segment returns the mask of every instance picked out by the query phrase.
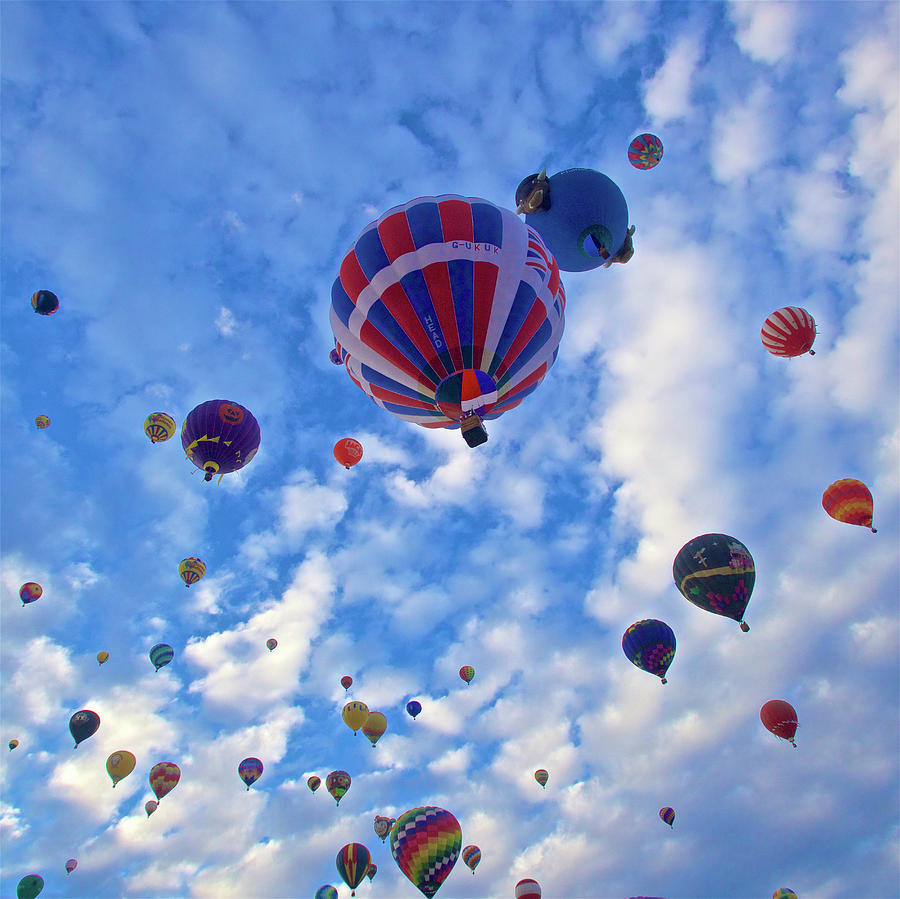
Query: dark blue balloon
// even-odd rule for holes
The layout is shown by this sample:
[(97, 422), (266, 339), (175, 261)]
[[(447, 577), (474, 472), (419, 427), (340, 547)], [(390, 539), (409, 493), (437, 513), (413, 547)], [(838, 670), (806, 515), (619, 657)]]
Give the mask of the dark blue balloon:
[(622, 645), (624, 653), (634, 665), (661, 678), (663, 684), (667, 682), (665, 676), (668, 668), (673, 660), (676, 648), (675, 634), (667, 624), (655, 619), (645, 619), (632, 624), (625, 632), (622, 639)]
[(421, 703), (416, 700), (412, 700), (407, 704), (406, 709), (409, 715), (414, 719), (421, 712), (422, 708)]

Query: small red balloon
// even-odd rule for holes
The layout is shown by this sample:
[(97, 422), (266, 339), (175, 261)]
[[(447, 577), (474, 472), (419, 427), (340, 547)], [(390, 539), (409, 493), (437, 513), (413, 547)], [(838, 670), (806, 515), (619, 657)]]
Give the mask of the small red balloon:
[(345, 690), (349, 690), (349, 689), (353, 682), (353, 677), (346, 675), (341, 678), (341, 684)]
[(358, 441), (352, 438), (343, 438), (334, 445), (333, 453), (338, 462), (348, 469), (360, 461), (363, 454), (363, 447)]
[(760, 718), (765, 727), (778, 737), (787, 740), (796, 748), (794, 738), (798, 724), (797, 713), (791, 704), (782, 700), (769, 700), (762, 707), (760, 711)]

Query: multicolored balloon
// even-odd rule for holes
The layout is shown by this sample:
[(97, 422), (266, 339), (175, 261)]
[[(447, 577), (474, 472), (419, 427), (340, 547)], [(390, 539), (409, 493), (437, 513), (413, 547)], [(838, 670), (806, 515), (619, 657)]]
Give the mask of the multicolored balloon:
[(672, 827), (675, 819), (675, 811), (670, 807), (664, 807), (659, 810), (659, 816), (663, 822)]
[(549, 772), (545, 769), (537, 769), (534, 773), (534, 778), (544, 789), (549, 779)]
[(348, 727), (356, 733), (365, 723), (369, 715), (369, 711), (367, 705), (360, 701), (351, 701), (346, 703), (342, 711), (342, 719)]
[(520, 880), (516, 885), (515, 890), (515, 895), (516, 899), (540, 899), (541, 895), (541, 888), (538, 882), (529, 878)]
[(187, 557), (180, 562), (178, 568), (178, 572), (187, 587), (201, 579), (206, 574), (206, 566), (204, 562), (198, 558), (194, 557)]
[(416, 700), (412, 700), (407, 703), (406, 710), (409, 715), (414, 719), (418, 716), (422, 710), (422, 706), (420, 702)]
[(149, 800), (144, 804), (144, 809), (148, 818), (157, 810), (158, 806), (158, 802), (154, 800)]
[(35, 582), (27, 582), (21, 586), (19, 593), (20, 598), (23, 604), (26, 605), (35, 601), (41, 597), (43, 592), (41, 585)]
[(326, 790), (336, 801), (337, 806), (351, 786), (351, 776), (345, 771), (337, 770), (329, 773), (326, 778)]
[(666, 623), (655, 619), (644, 619), (629, 626), (622, 637), (622, 648), (627, 658), (637, 667), (661, 678), (663, 684), (667, 683), (666, 673), (674, 658), (676, 647), (675, 634)]
[(70, 719), (69, 726), (70, 731), (75, 741), (75, 749), (82, 742), (87, 739), (95, 733), (99, 727), (100, 723), (99, 715), (91, 710), (80, 710), (72, 715)]
[(149, 781), (151, 789), (159, 800), (173, 790), (180, 780), (181, 773), (180, 769), (175, 763), (167, 762), (162, 762), (153, 766), (149, 775)]
[(67, 875), (76, 869), (78, 863), (76, 859), (70, 857), (65, 864), (65, 868)]
[(814, 355), (815, 351), (811, 349), (816, 336), (816, 327), (814, 319), (806, 310), (799, 307), (786, 306), (777, 310), (766, 318), (760, 333), (762, 345), (773, 355), (783, 357), (794, 357), (807, 353)]
[(257, 758), (253, 757), (249, 757), (240, 762), (238, 766), (238, 774), (245, 784), (249, 792), (250, 786), (263, 774), (263, 763)]
[(106, 662), (109, 660), (109, 653), (106, 651), (99, 651), (96, 657), (98, 662), (98, 666), (102, 666)]
[(56, 294), (48, 290), (37, 290), (31, 297), (31, 304), (35, 312), (42, 315), (50, 315), (56, 312), (59, 307), (59, 300)]
[(773, 899), (797, 899), (797, 895), (791, 888), (778, 888), (773, 894)]
[(362, 881), (366, 875), (371, 859), (369, 851), (362, 843), (349, 843), (342, 847), (336, 858), (336, 865), (338, 873), (351, 889), (351, 896), (355, 896), (355, 889)]
[(366, 876), (368, 877), (371, 882), (376, 874), (378, 869), (376, 864), (370, 863), (366, 872)]
[(461, 828), (453, 813), (437, 807), (429, 806), (414, 808), (402, 814), (393, 825), (390, 836), (392, 854), (403, 874), (427, 897), (433, 897), (453, 868), (460, 853), (462, 842)]
[(392, 827), (396, 819), (385, 816), (376, 815), (374, 821), (374, 829), (376, 833), (381, 839), (384, 842)]
[(343, 438), (334, 444), (333, 453), (336, 460), (343, 466), (348, 469), (359, 462), (363, 455), (363, 447), (358, 441), (352, 438)]
[(157, 412), (149, 414), (144, 422), (144, 431), (152, 443), (163, 442), (167, 441), (175, 434), (177, 426), (175, 421), (169, 414), (162, 412)]
[(50, 425), (50, 418), (45, 415), (38, 415), (34, 421), (37, 429), (47, 429)]
[(673, 575), (677, 588), (687, 600), (704, 610), (733, 619), (739, 623), (742, 631), (749, 631), (749, 627), (743, 620), (744, 613), (751, 596), (755, 580), (754, 561), (747, 547), (735, 538), (722, 534), (711, 533), (699, 536), (686, 543), (677, 554), (673, 564)]
[(344, 258), (332, 289), (331, 326), (348, 374), (376, 405), (400, 418), (429, 428), (459, 428), (470, 447), (488, 440), (481, 419), (495, 418), (516, 406), (539, 385), (554, 362), (564, 327), (565, 294), (555, 259), (536, 232), (510, 212), (482, 199), (446, 195), (419, 198), (391, 209), (364, 229)]
[(267, 648), (271, 652), (276, 648), (278, 644), (276, 638), (269, 638), (266, 643)]
[(19, 745), (19, 741), (16, 739), (11, 739), (8, 743), (9, 752), (13, 750)]
[(797, 749), (794, 738), (798, 725), (797, 712), (791, 704), (783, 700), (768, 700), (762, 707), (760, 711), (760, 718), (764, 726), (776, 736), (789, 742)]
[(469, 665), (464, 665), (459, 670), (459, 677), (468, 684), (472, 681), (475, 675), (475, 668)]
[(311, 775), (307, 780), (307, 784), (309, 789), (314, 793), (319, 787), (321, 783), (321, 779), (315, 775)]
[(846, 478), (834, 482), (823, 493), (822, 504), (827, 514), (837, 521), (870, 528), (873, 533), (877, 533), (876, 529), (872, 527), (874, 506), (872, 494), (864, 483), (856, 479)]
[(345, 690), (345, 692), (348, 691), (353, 682), (353, 677), (346, 675), (341, 677), (340, 683)]
[(387, 722), (386, 717), (381, 713), (376, 711), (369, 713), (362, 727), (363, 734), (368, 738), (374, 748), (381, 736), (385, 733), (387, 726)]
[(628, 149), (628, 159), (632, 166), (640, 170), (648, 170), (654, 168), (660, 161), (663, 155), (663, 145), (659, 137), (651, 133), (642, 133), (632, 140)]
[(337, 889), (330, 885), (323, 885), (315, 893), (314, 899), (339, 899), (339, 895)]
[(181, 431), (182, 444), (187, 456), (195, 466), (205, 472), (204, 481), (210, 481), (217, 472), (221, 475), (239, 470), (248, 464), (256, 454), (260, 443), (260, 429), (257, 421), (250, 411), (238, 403), (225, 400), (212, 400), (200, 404), (191, 411), (183, 423)]
[(106, 762), (106, 769), (112, 781), (113, 788), (115, 788), (116, 784), (130, 774), (134, 769), (136, 765), (136, 757), (129, 751), (123, 750), (119, 750), (109, 755)]
[[(41, 892), (44, 886), (44, 881), (39, 875), (29, 874), (22, 878), (17, 885), (17, 899), (35, 899)], [(41, 313), (45, 315), (51, 313)]]
[(153, 645), (149, 653), (149, 657), (157, 672), (163, 667), (170, 663), (174, 656), (174, 650), (170, 645), (162, 643)]
[(468, 845), (462, 849), (461, 856), (463, 861), (471, 870), (474, 876), (475, 870), (481, 859), (481, 852), (478, 846), (474, 845)]

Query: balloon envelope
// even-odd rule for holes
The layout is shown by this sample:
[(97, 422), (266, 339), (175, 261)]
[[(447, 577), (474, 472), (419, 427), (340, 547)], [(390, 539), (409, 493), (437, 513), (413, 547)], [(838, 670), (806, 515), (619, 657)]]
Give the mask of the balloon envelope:
[(174, 650), (169, 644), (160, 643), (153, 646), (149, 653), (149, 657), (157, 672), (161, 668), (170, 663), (174, 656)]
[(168, 762), (163, 762), (154, 765), (149, 774), (149, 781), (151, 789), (159, 800), (172, 791), (179, 781), (181, 774), (180, 768), (174, 763)]
[(274, 650), (277, 646), (277, 639), (271, 638), (267, 640), (266, 645), (270, 652)]
[(311, 791), (314, 792), (318, 789), (321, 783), (321, 779), (317, 776), (313, 775), (308, 778), (307, 783), (308, 786)]
[(370, 863), (367, 869), (366, 874), (371, 883), (377, 873), (377, 865), (373, 863)]
[(57, 295), (51, 291), (47, 290), (38, 290), (31, 296), (31, 303), (35, 312), (42, 315), (49, 315), (55, 313), (59, 307), (59, 301)]
[(864, 483), (856, 479), (847, 478), (833, 482), (824, 492), (822, 498), (822, 505), (828, 515), (838, 521), (870, 528), (873, 532), (877, 531), (872, 527), (873, 517), (873, 498), (871, 493)]
[(742, 620), (755, 583), (755, 569), (753, 559), (748, 549), (737, 539), (727, 535), (714, 533), (699, 536), (686, 543), (677, 554), (673, 564), (673, 575), (677, 588), (687, 600), (702, 609), (738, 621), (744, 631), (750, 629)]
[(373, 827), (376, 833), (382, 840), (384, 842), (391, 829), (392, 826), (396, 819), (384, 816), (375, 816)]
[(237, 403), (226, 400), (211, 400), (197, 406), (189, 414), (182, 425), (181, 436), (183, 448), (194, 465), (205, 472), (204, 479), (208, 481), (217, 473), (221, 475), (239, 470), (251, 461), (258, 449), (260, 442), (260, 430), (256, 419), (249, 410)]
[(98, 652), (97, 657), (98, 664), (101, 665), (108, 661), (109, 657), (109, 653), (106, 651)]
[(364, 725), (369, 715), (369, 711), (367, 705), (360, 701), (350, 701), (344, 707), (342, 711), (342, 717), (345, 723), (349, 727), (355, 732)]
[(136, 763), (136, 757), (129, 751), (123, 750), (119, 750), (110, 754), (106, 762), (106, 769), (113, 782), (113, 788), (121, 780), (128, 776), (134, 770)]
[(670, 807), (664, 807), (660, 809), (659, 814), (660, 818), (667, 824), (671, 826), (673, 825), (675, 817), (675, 811)]
[(534, 777), (537, 782), (544, 788), (549, 779), (549, 772), (545, 769), (537, 769), (534, 773)]
[(154, 800), (150, 800), (145, 803), (144, 809), (148, 817), (154, 813), (158, 807), (158, 802)]
[(263, 763), (257, 758), (253, 757), (249, 757), (240, 762), (238, 768), (239, 776), (246, 785), (248, 792), (250, 787), (263, 773)]
[(363, 734), (371, 741), (373, 748), (386, 730), (387, 724), (386, 717), (381, 713), (376, 711), (369, 713), (362, 727)]
[(782, 700), (770, 700), (763, 705), (760, 711), (760, 718), (765, 727), (778, 737), (786, 740), (796, 747), (794, 739), (798, 724), (797, 712), (790, 703)]
[(675, 633), (666, 623), (655, 619), (646, 619), (634, 623), (623, 633), (622, 648), (627, 658), (637, 667), (661, 678), (663, 685), (667, 682), (665, 675), (674, 657), (676, 646)]
[(353, 679), (350, 675), (342, 676), (340, 683), (344, 687), (345, 691), (350, 689), (348, 688), (353, 684)]
[(326, 789), (339, 806), (340, 799), (346, 794), (351, 784), (351, 776), (345, 771), (337, 770), (329, 773), (326, 778)]
[(462, 849), (461, 856), (464, 863), (474, 872), (481, 859), (481, 852), (478, 846), (474, 845), (468, 845)]
[(773, 899), (797, 899), (797, 895), (791, 888), (779, 888), (773, 892)]
[(69, 724), (70, 731), (75, 741), (76, 746), (94, 734), (100, 726), (100, 718), (96, 713), (90, 710), (80, 710), (72, 715)]
[(815, 320), (804, 308), (787, 306), (777, 310), (767, 317), (761, 330), (761, 342), (771, 355), (783, 357), (793, 357), (807, 353), (814, 354), (812, 347), (816, 334)]
[(20, 587), (19, 596), (24, 605), (35, 601), (42, 596), (43, 591), (41, 585), (35, 582), (27, 582)]
[(315, 893), (314, 899), (338, 899), (339, 895), (337, 889), (330, 885), (323, 885)]
[(68, 874), (72, 872), (77, 866), (77, 860), (73, 858), (66, 860), (65, 869)]
[(412, 700), (407, 703), (406, 709), (409, 715), (414, 719), (415, 719), (422, 709), (421, 703), (416, 700)]
[(441, 808), (430, 806), (411, 809), (400, 816), (393, 826), (390, 836), (392, 854), (403, 874), (427, 897), (433, 897), (452, 870), (461, 851), (462, 837), (459, 823), (453, 814)]
[(198, 558), (194, 557), (189, 557), (184, 559), (179, 563), (178, 572), (187, 587), (201, 579), (206, 574), (206, 566), (204, 562)]
[(467, 684), (471, 682), (475, 675), (475, 670), (472, 666), (466, 665), (459, 668), (459, 675)]
[(38, 875), (30, 874), (22, 878), (17, 885), (17, 899), (35, 899), (42, 891), (44, 884), (43, 878)]
[(50, 418), (45, 415), (38, 415), (35, 419), (35, 424), (38, 429), (47, 429), (50, 425)]
[(537, 881), (527, 878), (521, 880), (516, 884), (515, 891), (516, 899), (540, 899), (541, 895), (541, 888)]
[(349, 843), (342, 847), (336, 858), (336, 866), (339, 874), (352, 891), (357, 887), (366, 875), (371, 859), (368, 849), (360, 843)]
[(628, 149), (628, 158), (631, 165), (640, 170), (648, 170), (655, 167), (660, 161), (663, 155), (663, 145), (659, 137), (651, 133), (643, 133), (634, 138), (631, 142)]
[(337, 461), (342, 465), (348, 469), (361, 460), (363, 453), (363, 447), (358, 441), (352, 438), (344, 438), (336, 442), (333, 449), (333, 453)]
[(144, 431), (152, 443), (168, 441), (175, 434), (177, 426), (175, 420), (168, 413), (158, 412), (149, 414), (144, 422)]
[(11, 751), (16, 748), (19, 744), (19, 742), (17, 739), (13, 739), (8, 742), (9, 751)]

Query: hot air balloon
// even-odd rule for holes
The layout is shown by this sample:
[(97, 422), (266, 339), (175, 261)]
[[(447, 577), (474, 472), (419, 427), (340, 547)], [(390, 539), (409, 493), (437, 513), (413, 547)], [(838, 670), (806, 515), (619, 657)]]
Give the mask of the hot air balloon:
[(50, 315), (56, 312), (59, 307), (59, 301), (56, 294), (48, 290), (37, 290), (31, 297), (31, 304), (35, 312), (42, 315)]
[(788, 702), (781, 700), (770, 700), (763, 705), (760, 711), (760, 718), (765, 727), (778, 737), (788, 741), (796, 748), (796, 744), (794, 738), (798, 724), (797, 712)]
[(722, 534), (706, 534), (695, 538), (684, 545), (678, 553), (673, 564), (673, 576), (677, 587), (684, 597), (700, 608), (738, 621), (742, 631), (749, 631), (749, 626), (742, 621), (755, 581), (755, 571), (753, 559), (747, 547), (735, 538)]
[(355, 888), (359, 885), (366, 875), (371, 859), (368, 849), (360, 843), (349, 843), (342, 847), (336, 858), (336, 865), (338, 873), (351, 889), (351, 896), (355, 896)]
[(173, 790), (180, 780), (181, 773), (180, 769), (175, 763), (167, 762), (162, 762), (153, 766), (149, 775), (149, 781), (151, 789), (159, 800)]
[(377, 873), (377, 865), (373, 863), (370, 863), (367, 869), (366, 874), (371, 883)]
[(249, 463), (257, 452), (260, 442), (260, 428), (255, 418), (249, 410), (237, 403), (226, 400), (211, 400), (198, 405), (189, 414), (182, 425), (181, 436), (184, 451), (195, 466), (205, 472), (204, 479), (209, 482), (216, 473), (221, 475), (239, 470)]
[(528, 177), (521, 182), (516, 192), (517, 212), (526, 214), (525, 222), (539, 234), (563, 271), (588, 271), (615, 259), (624, 261), (630, 239), (627, 204), (619, 187), (607, 176), (591, 169), (572, 168), (548, 177), (545, 171)]
[(421, 703), (416, 700), (412, 700), (407, 703), (406, 709), (409, 715), (414, 719), (418, 716), (422, 709)]
[(337, 770), (329, 773), (326, 778), (326, 790), (335, 800), (338, 806), (340, 801), (350, 787), (351, 783), (351, 777), (346, 771)]
[(22, 878), (17, 885), (17, 899), (35, 899), (42, 891), (44, 884), (42, 877), (34, 874), (29, 874)]
[(249, 757), (240, 762), (238, 766), (238, 774), (245, 784), (249, 792), (250, 786), (263, 774), (263, 763), (257, 758), (253, 757)]
[(43, 591), (41, 585), (35, 582), (27, 582), (20, 587), (19, 595), (23, 605), (31, 603), (41, 597)]
[(384, 816), (376, 815), (374, 821), (374, 829), (376, 833), (381, 839), (384, 842), (391, 829), (396, 819)]
[(149, 653), (149, 657), (157, 672), (163, 667), (171, 662), (174, 656), (174, 650), (170, 645), (162, 643), (153, 645)]
[(67, 875), (74, 871), (78, 864), (76, 859), (70, 857), (65, 864), (65, 868)]
[(534, 773), (534, 778), (544, 789), (549, 779), (549, 772), (545, 769), (537, 769)]
[(361, 460), (363, 453), (362, 445), (356, 440), (352, 438), (343, 438), (334, 445), (333, 452), (336, 460), (343, 466), (348, 469)]
[(194, 557), (187, 557), (180, 562), (178, 566), (178, 572), (187, 587), (203, 578), (206, 572), (206, 566), (204, 562), (198, 558)]
[(873, 498), (869, 490), (863, 482), (850, 478), (834, 481), (824, 492), (822, 498), (822, 505), (828, 515), (838, 521), (870, 528), (873, 533), (877, 533), (876, 529), (872, 527), (873, 517)]
[(628, 159), (632, 166), (641, 170), (648, 170), (654, 168), (660, 161), (663, 155), (663, 146), (660, 138), (651, 133), (642, 133), (632, 140), (628, 149)]
[(372, 744), (373, 748), (386, 730), (387, 724), (386, 717), (381, 713), (376, 711), (374, 712), (369, 712), (365, 722), (362, 726), (362, 731)]
[(664, 807), (659, 810), (659, 816), (663, 822), (672, 827), (675, 819), (675, 811), (670, 807)]
[(368, 717), (369, 713), (367, 705), (360, 701), (350, 701), (344, 707), (342, 711), (342, 717), (345, 723), (349, 727), (356, 733), (365, 723)]
[(144, 431), (152, 443), (163, 442), (168, 440), (175, 434), (177, 426), (175, 421), (169, 414), (162, 412), (157, 412), (149, 414), (144, 422)]
[(277, 640), (273, 638), (269, 638), (266, 643), (267, 648), (270, 652), (274, 650), (277, 646)]
[(402, 814), (393, 825), (390, 836), (392, 854), (402, 873), (427, 897), (433, 897), (453, 868), (460, 853), (462, 842), (461, 828), (453, 813), (437, 807), (429, 806), (414, 808)]
[(515, 895), (516, 899), (540, 899), (541, 895), (541, 888), (537, 881), (527, 878), (521, 880), (516, 884), (515, 891)]
[(468, 845), (462, 849), (461, 856), (463, 861), (471, 870), (474, 876), (475, 870), (481, 859), (481, 852), (478, 846), (474, 845)]
[(155, 812), (158, 807), (158, 802), (154, 800), (148, 800), (145, 804), (144, 808), (148, 818)]
[(788, 306), (777, 310), (767, 317), (761, 330), (761, 340), (764, 347), (773, 355), (783, 357), (793, 357), (808, 353), (814, 356), (815, 352), (811, 348), (816, 336), (816, 328), (814, 319), (806, 310), (799, 307)]
[(341, 677), (340, 683), (344, 688), (346, 693), (348, 691), (353, 682), (353, 677), (346, 675)]
[(134, 770), (136, 763), (136, 757), (129, 751), (123, 750), (119, 750), (109, 755), (106, 762), (106, 769), (113, 782), (112, 786), (115, 787), (118, 782), (128, 776)]
[(475, 670), (472, 666), (464, 665), (459, 670), (459, 676), (468, 684), (471, 682), (475, 675)]
[(674, 631), (665, 623), (655, 619), (646, 619), (633, 623), (623, 634), (622, 647), (625, 654), (632, 663), (639, 668), (661, 678), (663, 684), (667, 683), (665, 675), (674, 657), (676, 646)]
[(314, 793), (319, 787), (321, 783), (321, 779), (317, 776), (313, 775), (308, 778), (307, 783), (310, 790)]
[(773, 894), (773, 899), (797, 899), (797, 895), (791, 888), (778, 888)]
[(339, 895), (337, 889), (330, 885), (323, 885), (315, 893), (314, 899), (339, 899)]
[(75, 749), (82, 742), (87, 739), (95, 733), (99, 727), (100, 723), (100, 718), (96, 713), (90, 710), (80, 710), (72, 715), (70, 719), (69, 726), (70, 731), (75, 741)]
[(45, 415), (38, 415), (34, 421), (37, 429), (47, 429), (50, 425), (50, 418)]
[(109, 660), (109, 653), (106, 651), (99, 651), (96, 657), (99, 665), (100, 666)]
[(11, 751), (16, 748), (19, 744), (19, 742), (17, 739), (13, 739), (8, 742), (9, 751)]
[(419, 198), (390, 210), (363, 230), (343, 260), (332, 290), (331, 325), (349, 376), (378, 406), (402, 419), (433, 428), (459, 428), (469, 447), (488, 440), (481, 420), (499, 417), (536, 389), (555, 360), (564, 325), (565, 294), (556, 262), (538, 235), (510, 212), (485, 200), (449, 195)]

